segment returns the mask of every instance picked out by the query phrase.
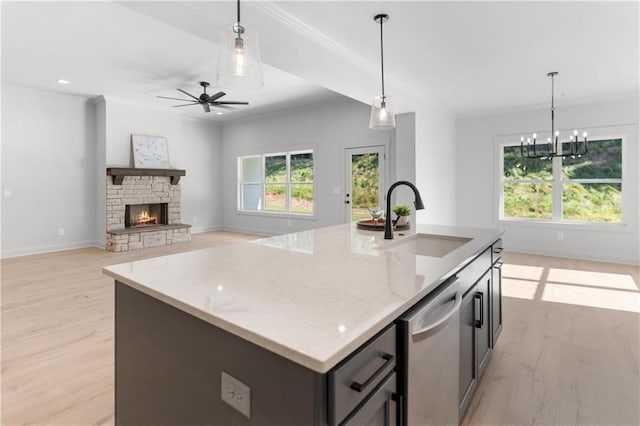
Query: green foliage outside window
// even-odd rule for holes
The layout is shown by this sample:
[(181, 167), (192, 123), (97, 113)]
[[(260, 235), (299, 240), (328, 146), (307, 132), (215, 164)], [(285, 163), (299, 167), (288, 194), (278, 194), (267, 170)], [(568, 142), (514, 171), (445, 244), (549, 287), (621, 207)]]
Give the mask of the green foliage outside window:
[[(590, 141), (588, 154), (577, 158), (567, 158), (562, 161), (562, 220), (613, 223), (622, 221), (622, 139)], [(503, 148), (504, 182), (504, 218), (552, 219), (553, 205), (553, 171), (552, 160), (530, 159), (522, 158), (519, 146), (507, 146)], [(568, 151), (568, 147), (565, 143), (564, 152)], [(601, 182), (604, 180), (615, 180), (612, 182)]]

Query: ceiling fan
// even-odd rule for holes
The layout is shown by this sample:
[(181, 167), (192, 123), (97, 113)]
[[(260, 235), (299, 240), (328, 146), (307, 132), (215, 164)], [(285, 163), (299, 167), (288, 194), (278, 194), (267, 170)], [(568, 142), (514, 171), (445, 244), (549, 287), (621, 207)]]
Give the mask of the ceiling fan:
[(198, 97), (195, 96), (179, 88), (177, 90), (193, 99), (183, 99), (161, 96), (156, 96), (159, 98), (189, 102), (191, 103), (178, 105), (173, 107), (180, 107), (201, 104), (205, 112), (210, 112), (210, 106), (233, 111), (238, 111), (238, 109), (228, 106), (229, 105), (248, 105), (248, 102), (240, 101), (219, 101), (217, 100), (226, 95), (225, 92), (220, 91), (212, 95), (207, 94), (207, 88), (210, 84), (204, 81), (198, 82), (203, 88), (204, 92)]

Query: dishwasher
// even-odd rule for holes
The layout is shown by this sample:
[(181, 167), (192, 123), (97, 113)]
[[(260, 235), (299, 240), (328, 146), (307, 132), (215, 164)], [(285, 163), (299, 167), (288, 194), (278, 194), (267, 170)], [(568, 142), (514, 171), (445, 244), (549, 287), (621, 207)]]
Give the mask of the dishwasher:
[(458, 425), (459, 353), (460, 309), (462, 299), (460, 288), (460, 281), (456, 276), (448, 280), (399, 318), (397, 324), (400, 334), (399, 354), (401, 358), (399, 377), (399, 391), (402, 396), (402, 424), (410, 426), (429, 426)]

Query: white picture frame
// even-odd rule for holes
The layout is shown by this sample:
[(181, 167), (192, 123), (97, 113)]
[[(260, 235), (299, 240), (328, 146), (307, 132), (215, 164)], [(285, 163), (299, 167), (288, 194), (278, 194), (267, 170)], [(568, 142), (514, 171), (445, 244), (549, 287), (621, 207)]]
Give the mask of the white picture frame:
[(146, 135), (132, 134), (131, 139), (132, 149), (135, 168), (152, 168), (169, 169), (170, 167), (168, 146), (167, 139), (163, 137)]

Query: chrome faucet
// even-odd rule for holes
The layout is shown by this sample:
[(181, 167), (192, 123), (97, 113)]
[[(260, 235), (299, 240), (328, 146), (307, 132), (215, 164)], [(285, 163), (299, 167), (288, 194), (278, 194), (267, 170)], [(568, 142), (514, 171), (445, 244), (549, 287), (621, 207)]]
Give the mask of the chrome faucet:
[(385, 232), (384, 239), (394, 239), (392, 228), (390, 211), (391, 209), (391, 196), (392, 192), (397, 186), (404, 185), (409, 186), (413, 190), (414, 194), (414, 205), (416, 210), (420, 210), (425, 208), (419, 192), (415, 185), (408, 181), (397, 181), (391, 185), (387, 193), (386, 204), (386, 209)]

